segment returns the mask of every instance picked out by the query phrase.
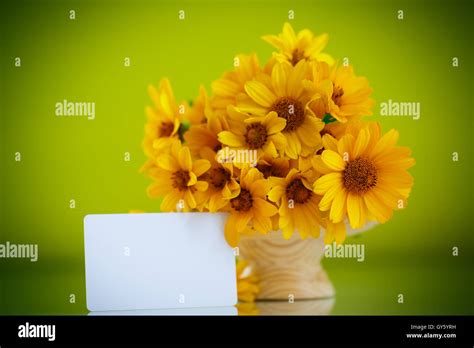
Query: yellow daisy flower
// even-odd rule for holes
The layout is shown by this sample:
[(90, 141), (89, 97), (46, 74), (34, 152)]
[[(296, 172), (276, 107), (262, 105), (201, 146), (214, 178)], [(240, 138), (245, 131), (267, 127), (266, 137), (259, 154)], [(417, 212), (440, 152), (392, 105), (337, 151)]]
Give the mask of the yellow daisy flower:
[(286, 139), (281, 132), (285, 127), (286, 123), (285, 119), (278, 117), (277, 112), (269, 112), (265, 117), (250, 117), (246, 114), (238, 111), (233, 107), (229, 107), (228, 111), (229, 117), (230, 130), (218, 133), (218, 140), (223, 144), (232, 148), (256, 150), (258, 160), (264, 153), (276, 158), (278, 154), (277, 150), (283, 150), (286, 146)]
[(217, 112), (211, 107), (208, 101), (206, 101), (205, 114), (206, 118), (204, 123), (191, 125), (188, 131), (184, 134), (184, 138), (193, 155), (198, 155), (203, 148), (209, 148), (217, 153), (222, 148), (222, 144), (218, 139), (218, 134), (223, 131), (229, 129), (228, 123), (225, 115)]
[(342, 137), (346, 132), (347, 125), (352, 122), (343, 123), (339, 122), (333, 122), (325, 125), (323, 129), (320, 133), (322, 142), (316, 152), (317, 155), (320, 155), (327, 147), (329, 142), (334, 142)]
[(277, 207), (265, 200), (271, 185), (256, 168), (251, 168), (245, 167), (241, 169), (240, 180), (240, 192), (238, 196), (230, 200), (230, 214), (225, 226), (225, 236), (228, 243), (233, 247), (237, 246), (240, 238), (240, 234), (247, 233), (250, 223), (254, 230), (264, 234), (271, 230), (272, 226), (270, 217), (277, 213)]
[(246, 261), (239, 257), (236, 262), (237, 289), (238, 297), (239, 302), (254, 302), (257, 294), (260, 290), (258, 286), (258, 277), (254, 274)]
[(284, 157), (279, 157), (275, 158), (268, 155), (265, 155), (258, 159), (256, 167), (263, 175), (265, 179), (266, 179), (272, 176), (281, 177), (286, 177), (290, 169), (289, 159)]
[(156, 168), (150, 169), (150, 175), (154, 182), (148, 187), (147, 192), (150, 197), (159, 197), (164, 196), (160, 209), (162, 211), (189, 211), (196, 208), (201, 203), (196, 200), (195, 193), (205, 191), (208, 187), (208, 183), (197, 179), (211, 167), (209, 161), (204, 159), (200, 159), (193, 162), (191, 156), (189, 148), (180, 144), (179, 142), (174, 142), (170, 150), (170, 154), (162, 154), (156, 160)]
[(272, 188), (268, 194), (269, 200), (276, 203), (279, 207), (279, 228), (282, 230), (284, 239), (290, 239), (294, 231), (298, 231), (302, 239), (310, 236), (314, 237), (318, 237), (320, 232), (321, 218), (321, 214), (318, 208), (319, 197), (313, 193), (312, 189), (315, 177), (314, 170), (308, 170), (302, 171), (300, 167), (291, 169), (285, 178), (270, 177), (269, 180), (272, 186)]
[(295, 159), (300, 155), (309, 155), (315, 151), (321, 140), (319, 132), (323, 129), (324, 125), (307, 106), (313, 96), (303, 88), (303, 80), (308, 78), (309, 68), (307, 63), (301, 61), (294, 67), (287, 63), (276, 63), (273, 67), (271, 75), (261, 74), (254, 80), (245, 83), (246, 94), (241, 94), (238, 99), (238, 109), (254, 116), (264, 116), (273, 111), (281, 118), (286, 119), (286, 125), (282, 132), (286, 139), (288, 145), (284, 149), (284, 153), (289, 157)]
[(148, 88), (148, 92), (154, 105), (153, 107), (149, 106), (146, 108), (147, 122), (145, 126), (145, 136), (142, 144), (145, 153), (149, 160), (142, 169), (149, 168), (156, 157), (161, 153), (163, 149), (169, 148), (174, 140), (179, 140), (179, 130), (183, 119), (178, 106), (175, 101), (171, 86), (168, 79), (162, 79), (158, 91), (152, 84)]
[(240, 187), (235, 177), (235, 169), (232, 163), (220, 163), (216, 161), (216, 153), (209, 148), (203, 148), (200, 153), (200, 157), (209, 161), (211, 165), (210, 169), (206, 173), (201, 176), (201, 179), (208, 182), (208, 190), (196, 194), (205, 196), (199, 200), (206, 202), (206, 206), (210, 212), (224, 211), (227, 205), (229, 205), (229, 200), (239, 195), (240, 191)]
[(275, 55), (278, 61), (284, 60), (289, 62), (293, 65), (295, 65), (302, 60), (312, 60), (325, 61), (332, 65), (334, 61), (330, 55), (322, 52), (328, 41), (328, 35), (325, 33), (316, 37), (310, 30), (306, 29), (302, 30), (296, 35), (290, 23), (285, 23), (282, 32), (278, 35), (272, 35), (262, 36), (263, 39), (279, 50), (279, 52)]
[(381, 137), (379, 123), (370, 123), (366, 126), (362, 126), (356, 137), (351, 132), (329, 145), (320, 157), (321, 161), (319, 170), (324, 173), (314, 184), (314, 193), (323, 196), (319, 204), (321, 211), (329, 211), (329, 218), (334, 223), (339, 223), (347, 216), (352, 228), (360, 228), (369, 220), (375, 220), (381, 223), (386, 222), (392, 215), (393, 210), (403, 204), (408, 196), (413, 184), (413, 178), (406, 170), (416, 163), (410, 156), (411, 152), (408, 148), (395, 146), (399, 136), (397, 131), (393, 129)]
[(304, 81), (303, 84), (311, 93), (318, 95), (318, 98), (313, 98), (310, 107), (319, 118), (323, 118), (327, 114), (329, 114), (340, 122), (347, 122), (349, 119), (364, 116), (372, 115), (372, 108), (374, 104), (374, 100), (370, 98), (372, 91), (365, 77), (359, 77), (355, 76), (352, 66), (335, 66), (329, 69), (326, 63), (314, 63), (312, 66), (312, 81)]
[(244, 86), (246, 82), (252, 80), (260, 71), (258, 59), (256, 54), (244, 55), (246, 54), (240, 54), (235, 57), (234, 62), (235, 69), (233, 71), (227, 72), (219, 79), (213, 82), (211, 86), (213, 95), (212, 101), (211, 103), (213, 108), (218, 109), (226, 110), (229, 105), (236, 105), (236, 96), (244, 92)]

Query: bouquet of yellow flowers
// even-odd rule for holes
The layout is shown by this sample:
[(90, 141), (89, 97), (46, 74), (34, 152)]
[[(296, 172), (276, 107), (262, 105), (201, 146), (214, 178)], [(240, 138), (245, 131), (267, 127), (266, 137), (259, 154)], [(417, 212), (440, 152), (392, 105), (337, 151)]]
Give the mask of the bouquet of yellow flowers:
[(256, 54), (239, 54), (234, 59), (234, 68), (212, 83), (212, 92), (209, 96), (203, 86), (193, 103), (176, 102), (168, 79), (163, 79), (158, 88), (150, 86), (148, 92), (154, 105), (146, 108), (147, 120), (143, 148), (148, 159), (141, 170), (154, 181), (147, 189), (149, 197), (162, 197), (160, 211), (186, 211), (229, 212), (225, 228), (225, 238), (231, 246), (237, 246), (241, 236), (280, 230), (287, 240), (296, 232), (303, 238), (318, 237), (323, 230), (325, 243), (341, 243), (345, 240), (347, 225), (356, 230), (370, 221), (383, 223), (391, 218), (393, 210), (404, 208), (414, 180), (407, 170), (415, 163), (409, 148), (396, 146), (399, 134), (393, 129), (383, 135), (377, 122), (361, 120), (363, 116), (370, 116), (374, 101), (370, 98), (372, 91), (365, 77), (356, 76), (351, 65), (337, 63), (324, 51), (328, 38), (326, 34), (316, 36), (307, 29), (295, 33), (290, 24), (286, 23), (281, 34), (264, 36), (265, 40), (277, 49), (265, 65), (260, 65)]

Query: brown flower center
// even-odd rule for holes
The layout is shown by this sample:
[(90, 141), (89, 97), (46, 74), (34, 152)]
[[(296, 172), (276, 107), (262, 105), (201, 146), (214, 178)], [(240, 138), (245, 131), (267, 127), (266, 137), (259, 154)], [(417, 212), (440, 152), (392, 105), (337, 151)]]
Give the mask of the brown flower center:
[(257, 149), (261, 148), (266, 142), (267, 140), (267, 132), (265, 126), (259, 123), (253, 123), (246, 126), (247, 131), (245, 137), (246, 142), (251, 149)]
[(253, 203), (253, 199), (251, 194), (250, 191), (249, 191), (245, 189), (241, 189), (240, 195), (230, 200), (232, 208), (240, 212), (244, 212), (249, 211), (252, 207)]
[(170, 137), (174, 129), (174, 124), (170, 122), (162, 122), (159, 128), (158, 133), (159, 133), (158, 136), (161, 137)]
[(341, 99), (344, 94), (344, 91), (342, 87), (337, 86), (333, 84), (333, 90), (332, 99), (335, 104), (339, 106), (341, 105)]
[(287, 186), (286, 191), (287, 196), (289, 200), (291, 200), (296, 203), (306, 203), (312, 196), (312, 191), (306, 188), (303, 183), (301, 179), (295, 179)]
[(366, 159), (362, 158), (358, 158), (348, 162), (343, 173), (343, 183), (346, 190), (350, 192), (359, 194), (364, 193), (368, 191), (372, 188), (376, 186), (377, 180), (377, 172), (376, 168), (372, 162)]
[(297, 49), (295, 49), (292, 53), (292, 58), (291, 62), (294, 67), (300, 60), (305, 59), (304, 54), (304, 52)]
[(184, 191), (188, 189), (187, 183), (189, 182), (190, 178), (189, 173), (186, 171), (180, 170), (172, 174), (173, 186), (173, 187), (178, 189), (180, 191)]
[(304, 108), (301, 102), (289, 97), (284, 97), (279, 99), (271, 106), (270, 110), (277, 112), (278, 116), (284, 118), (286, 121), (286, 125), (283, 131), (292, 131), (302, 125), (304, 121)]
[(271, 176), (280, 177), (285, 177), (287, 173), (286, 174), (285, 167), (274, 164), (258, 163), (256, 167), (263, 175), (265, 179), (266, 179)]
[(222, 189), (225, 185), (230, 179), (230, 173), (226, 170), (224, 168), (218, 167), (220, 168), (214, 168), (210, 170), (209, 175), (209, 181), (214, 188), (218, 189)]
[(259, 164), (255, 167), (263, 174), (264, 178), (267, 178), (271, 176), (275, 176), (273, 174), (273, 166), (268, 164)]

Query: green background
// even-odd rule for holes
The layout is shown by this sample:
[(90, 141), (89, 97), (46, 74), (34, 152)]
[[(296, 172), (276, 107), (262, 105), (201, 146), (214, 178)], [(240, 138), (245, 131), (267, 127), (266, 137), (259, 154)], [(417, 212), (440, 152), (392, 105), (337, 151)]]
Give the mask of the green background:
[[(159, 201), (148, 199), (145, 190), (149, 181), (137, 172), (145, 159), (141, 147), (145, 119), (144, 108), (149, 102), (146, 90), (148, 83), (157, 84), (162, 77), (169, 77), (178, 100), (196, 97), (200, 83), (207, 87), (225, 71), (231, 69), (235, 54), (257, 52), (262, 63), (271, 56), (272, 48), (260, 39), (262, 35), (279, 33), (290, 9), (295, 11), (294, 28), (328, 33), (330, 40), (326, 51), (339, 59), (348, 56), (357, 74), (368, 76), (377, 102), (372, 119), (381, 122), (384, 132), (394, 127), (400, 131), (400, 144), (411, 147), (417, 163), (411, 170), (415, 183), (407, 209), (395, 213), (391, 221), (347, 242), (365, 243), (366, 261), (360, 263), (353, 259), (330, 259), (323, 261), (337, 290), (333, 314), (473, 314), (473, 231), (472, 227), (473, 81), (472, 3), (457, 1), (47, 1), (4, 1), (1, 10), (1, 203), (0, 243), (38, 243), (40, 251), (39, 261), (0, 259), (0, 314), (86, 314), (83, 245), (83, 216), (92, 213), (125, 213), (132, 209), (158, 211)], [(415, 121), (407, 117), (379, 117), (379, 103), (387, 100), (421, 102), (421, 118)], [(63, 100), (96, 102), (96, 119), (55, 117), (55, 103)], [(76, 10), (76, 20), (68, 20), (69, 9)], [(178, 20), (179, 9), (186, 10), (186, 20)], [(124, 57), (131, 57), (131, 67), (123, 67)], [(14, 66), (14, 57), (21, 57), (21, 69)], [(131, 162), (123, 161), (124, 152), (131, 152)], [(404, 20), (397, 20), (397, 10), (404, 10)], [(459, 57), (459, 67), (452, 67), (452, 57)], [(452, 162), (452, 152), (459, 152), (459, 162)], [(69, 209), (69, 199), (76, 199), (76, 209)], [(22, 162), (15, 162), (14, 153), (21, 152)], [(69, 303), (69, 294), (76, 294), (76, 304)], [(404, 304), (397, 303), (397, 294), (404, 294)], [(452, 249), (459, 247), (459, 257), (452, 256)]]

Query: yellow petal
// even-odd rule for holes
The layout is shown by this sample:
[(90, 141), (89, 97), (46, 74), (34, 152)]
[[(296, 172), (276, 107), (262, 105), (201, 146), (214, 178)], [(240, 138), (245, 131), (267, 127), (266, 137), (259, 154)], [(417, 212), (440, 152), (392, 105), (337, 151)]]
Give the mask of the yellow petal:
[(257, 215), (268, 217), (275, 215), (278, 211), (277, 207), (261, 198), (254, 198), (253, 202), (253, 206), (257, 211)]
[(250, 97), (258, 104), (264, 107), (269, 108), (273, 103), (276, 99), (276, 96), (262, 83), (258, 81), (254, 80), (252, 81), (248, 81), (245, 85), (245, 90)]
[(259, 232), (263, 234), (265, 234), (271, 230), (272, 228), (271, 219), (268, 217), (261, 216), (257, 215), (255, 215), (252, 221), (253, 225), (254, 228)]
[(325, 62), (329, 64), (329, 65), (333, 65), (335, 61), (334, 60), (329, 54), (325, 53), (320, 53), (316, 55), (316, 59), (320, 62)]
[(346, 164), (342, 158), (337, 152), (330, 150), (326, 150), (322, 152), (321, 158), (326, 165), (331, 169), (338, 171), (341, 171), (345, 169), (345, 164)]
[(282, 230), (282, 234), (284, 239), (290, 239), (293, 234), (294, 230), (294, 226), (291, 223), (286, 226), (281, 228)]
[(341, 190), (336, 193), (336, 194), (332, 203), (330, 213), (330, 218), (333, 223), (337, 223), (343, 220), (345, 214), (346, 208), (346, 201), (347, 193), (345, 190)]
[(334, 137), (329, 134), (325, 134), (322, 138), (322, 142), (325, 149), (336, 151), (338, 151), (337, 148), (337, 141)]
[(345, 157), (346, 155), (347, 159), (352, 159), (352, 150), (354, 141), (355, 141), (353, 136), (351, 135), (353, 134), (344, 134), (338, 142), (338, 152), (341, 156)]
[(160, 106), (164, 113), (170, 117), (173, 117), (174, 113), (174, 111), (176, 108), (175, 102), (172, 90), (170, 83), (168, 79), (162, 79), (160, 83), (159, 93), (160, 101)]
[(288, 81), (287, 91), (289, 95), (294, 98), (299, 98), (301, 95), (304, 89), (302, 82), (304, 80), (307, 73), (307, 64), (304, 59), (300, 60), (291, 72)]
[(281, 97), (286, 95), (286, 89), (288, 77), (288, 69), (286, 64), (276, 63), (272, 70), (272, 80), (273, 88), (277, 95)]
[(267, 194), (270, 190), (271, 188), (271, 184), (269, 180), (265, 179), (260, 179), (256, 180), (250, 184), (250, 189), (252, 192), (253, 196), (263, 198), (265, 198)]
[(238, 83), (227, 79), (222, 78), (213, 82), (212, 81), (211, 87), (214, 94), (221, 96), (233, 96), (240, 92), (240, 87)]
[(192, 170), (198, 177), (205, 173), (209, 169), (211, 165), (209, 161), (204, 159), (199, 159), (201, 160), (196, 160), (193, 165), (193, 169)]
[(283, 149), (287, 146), (287, 142), (285, 137), (282, 133), (278, 133), (269, 136), (269, 140), (274, 144), (275, 148), (279, 150)]
[(347, 197), (347, 212), (350, 224), (352, 228), (360, 228), (364, 225), (365, 221), (365, 213), (363, 203), (363, 198), (356, 194), (349, 193)]
[(236, 222), (236, 226), (237, 232), (242, 233), (247, 227), (252, 217), (252, 213), (249, 211), (250, 212), (240, 213), (237, 216)]
[(226, 222), (224, 234), (227, 242), (231, 247), (237, 247), (239, 242), (239, 234), (237, 231), (236, 226), (237, 214), (230, 214)]
[(392, 214), (392, 209), (391, 209), (382, 203), (374, 192), (370, 191), (364, 195), (364, 200), (367, 207), (371, 214), (376, 218), (378, 222), (383, 223), (387, 221), (391, 218)]
[(402, 198), (397, 190), (394, 189), (389, 186), (383, 186), (378, 183), (377, 186), (372, 189), (373, 192), (377, 197), (383, 204), (384, 205), (392, 209), (393, 209), (397, 206), (398, 200)]
[(353, 152), (353, 158), (355, 159), (359, 157), (364, 154), (364, 150), (365, 151), (370, 140), (370, 134), (368, 129), (367, 128), (363, 128), (359, 133), (355, 142)]
[(195, 190), (202, 192), (202, 191), (206, 191), (208, 188), (208, 183), (204, 181), (197, 181), (194, 185), (193, 187), (197, 189)]
[(164, 197), (160, 206), (160, 210), (164, 212), (167, 212), (176, 211), (178, 201), (181, 199), (174, 191), (168, 194)]
[(312, 165), (317, 172), (323, 174), (327, 174), (333, 172), (330, 168), (326, 166), (322, 160), (320, 155), (317, 155), (312, 157), (311, 162)]
[(189, 208), (193, 209), (196, 208), (197, 203), (191, 191), (192, 190), (188, 190), (190, 189), (186, 190), (184, 198), (185, 199), (185, 203), (187, 204)]
[(316, 194), (323, 195), (332, 187), (339, 187), (342, 179), (342, 173), (340, 172), (331, 172), (333, 173), (326, 174), (322, 176), (316, 180), (313, 186), (313, 190)]
[(188, 183), (187, 181), (187, 186), (192, 186), (196, 184), (197, 180), (197, 179), (196, 175), (192, 172), (188, 172), (189, 178)]
[(171, 156), (167, 154), (166, 154), (159, 156), (156, 160), (156, 162), (157, 166), (165, 170), (170, 171), (175, 171), (179, 169), (178, 164), (178, 162)]
[(283, 38), (289, 43), (290, 47), (293, 47), (295, 44), (296, 36), (294, 31), (290, 23), (286, 22), (285, 22), (283, 27), (282, 34)]
[(278, 153), (274, 143), (268, 139), (266, 143), (263, 145), (262, 149), (264, 152), (272, 157), (277, 157), (278, 155)]
[(286, 155), (290, 158), (293, 159), (297, 159), (301, 151), (301, 143), (295, 132), (287, 132), (286, 135), (287, 142), (288, 146), (285, 150)]
[(241, 185), (245, 185), (245, 187), (251, 187), (254, 182), (260, 179), (263, 179), (263, 175), (258, 169), (251, 167), (248, 171), (244, 176), (241, 181)]
[(172, 135), (176, 135), (178, 131), (181, 124), (180, 120), (176, 118), (174, 121), (174, 125), (173, 130), (171, 134)]
[(306, 54), (309, 56), (316, 58), (318, 55), (324, 48), (327, 44), (328, 40), (329, 37), (327, 33), (324, 33), (320, 35), (315, 37), (312, 41), (309, 46), (306, 50)]
[(170, 190), (171, 184), (170, 180), (163, 181), (159, 182), (158, 181), (151, 184), (149, 186), (147, 189), (147, 194), (151, 197), (161, 197), (167, 194)]
[(274, 35), (265, 35), (267, 36), (263, 36), (262, 39), (270, 44), (276, 48), (280, 50), (283, 50), (285, 46), (284, 45), (281, 39)]
[(277, 185), (279, 186), (275, 186), (269, 191), (268, 195), (268, 199), (271, 201), (276, 203), (279, 202), (282, 196), (285, 192), (285, 190), (283, 186)]
[(293, 213), (295, 217), (295, 226), (303, 240), (304, 239), (309, 236), (312, 235), (313, 232), (308, 220), (304, 213), (304, 211), (301, 206), (300, 208), (298, 206), (293, 209)]
[(339, 180), (337, 182), (328, 189), (319, 203), (319, 208), (323, 211), (327, 211), (331, 208), (331, 204), (339, 190), (343, 190), (342, 185)]
[(327, 232), (327, 236), (326, 234), (327, 240), (325, 237), (325, 243), (328, 244), (335, 240), (337, 244), (339, 244), (343, 243), (346, 237), (346, 228), (344, 222), (335, 223), (329, 222), (328, 221)]
[(209, 211), (212, 212), (216, 212), (220, 209), (226, 204), (226, 200), (224, 200), (222, 196), (218, 191), (217, 193), (212, 195), (209, 200)]
[(317, 117), (313, 116), (306, 116), (303, 124), (296, 130), (302, 142), (309, 146), (313, 148), (321, 144), (321, 137), (319, 132), (323, 128), (323, 124)]
[(278, 117), (274, 117), (276, 118), (272, 118), (271, 123), (268, 125), (267, 130), (267, 134), (271, 135), (282, 131), (285, 127), (286, 125), (286, 121), (284, 118)]
[(397, 142), (399, 137), (399, 133), (395, 129), (391, 129), (390, 131), (383, 135), (374, 147), (372, 151), (371, 156), (376, 157), (381, 153), (387, 150), (396, 145)]
[(186, 171), (191, 171), (192, 169), (192, 161), (190, 151), (188, 147), (187, 146), (183, 146), (180, 150), (178, 159), (181, 169), (185, 170)]
[(218, 140), (225, 145), (233, 147), (243, 147), (246, 145), (245, 140), (242, 136), (237, 135), (229, 131), (223, 131), (218, 134)]
[(152, 84), (148, 85), (148, 93), (155, 106), (156, 107), (160, 107), (160, 105), (159, 94), (157, 90)]

